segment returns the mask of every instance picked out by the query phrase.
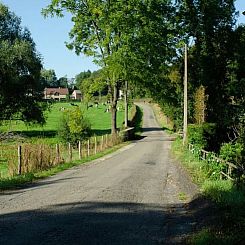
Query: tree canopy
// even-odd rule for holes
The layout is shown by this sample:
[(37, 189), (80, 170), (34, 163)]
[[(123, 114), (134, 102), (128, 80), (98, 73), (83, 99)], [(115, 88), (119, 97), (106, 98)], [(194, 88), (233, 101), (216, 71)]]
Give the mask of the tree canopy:
[(4, 5), (0, 3), (0, 102), (1, 120), (6, 119), (17, 118), (27, 122), (35, 122), (42, 123), (44, 122), (43, 109), (43, 105), (39, 103), (42, 96), (40, 90), (39, 78), (42, 65), (40, 56), (36, 50), (35, 45), (32, 39), (29, 31), (21, 26), (21, 20)]
[(116, 109), (118, 97), (118, 90), (122, 81), (126, 79), (145, 81), (146, 76), (149, 79), (155, 77), (153, 71), (159, 73), (160, 68), (167, 64), (172, 45), (168, 40), (173, 39), (172, 26), (169, 19), (175, 14), (171, 10), (171, 0), (139, 1), (132, 0), (124, 1), (111, 1), (91, 0), (81, 1), (71, 0), (67, 1), (59, 0), (53, 0), (49, 6), (43, 10), (43, 15), (56, 15), (62, 17), (65, 11), (72, 13), (72, 20), (74, 24), (70, 32), (70, 42), (66, 44), (68, 48), (74, 49), (77, 54), (83, 53), (90, 56), (93, 56), (95, 61), (102, 67), (103, 73), (109, 89), (109, 93), (111, 97), (112, 123), (112, 132), (116, 131)]
[[(163, 0), (135, 1), (137, 0), (117, 1), (86, 0), (82, 1), (70, 0), (52, 0), (50, 5), (43, 11), (44, 15), (48, 14), (62, 16), (66, 10), (72, 14), (73, 27), (70, 32), (70, 41), (66, 47), (75, 50), (77, 54), (83, 53), (94, 57), (95, 61), (102, 67), (103, 80), (107, 83), (112, 103), (112, 132), (116, 127), (115, 122), (116, 116), (115, 111), (117, 100), (117, 92), (123, 81), (130, 81), (136, 87), (147, 89), (155, 100), (161, 105), (165, 112), (174, 122), (176, 129), (182, 127), (183, 101), (183, 77), (184, 69), (183, 60), (184, 54), (183, 49), (184, 43), (188, 43), (189, 47), (188, 54), (188, 117), (190, 123), (195, 123), (198, 114), (202, 116), (198, 118), (199, 123), (203, 122), (214, 123), (221, 135), (215, 142), (219, 144), (228, 140), (236, 141), (245, 129), (241, 126), (244, 119), (244, 74), (243, 70), (244, 64), (244, 26), (236, 27), (236, 14), (233, 0), (212, 0), (208, 1), (198, 0), (179, 0), (175, 1)], [(202, 105), (196, 101), (202, 100)]]

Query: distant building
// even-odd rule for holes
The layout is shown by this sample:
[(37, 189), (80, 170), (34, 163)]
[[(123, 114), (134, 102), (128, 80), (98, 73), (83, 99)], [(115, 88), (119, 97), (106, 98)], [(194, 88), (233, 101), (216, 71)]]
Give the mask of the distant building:
[(71, 96), (71, 99), (77, 100), (81, 100), (82, 98), (82, 94), (80, 90), (74, 90)]
[(44, 91), (44, 99), (50, 100), (49, 99), (57, 100), (61, 101), (59, 100), (65, 100), (69, 94), (68, 88), (45, 88)]
[(123, 90), (119, 90), (119, 100), (121, 100), (123, 98), (124, 94)]

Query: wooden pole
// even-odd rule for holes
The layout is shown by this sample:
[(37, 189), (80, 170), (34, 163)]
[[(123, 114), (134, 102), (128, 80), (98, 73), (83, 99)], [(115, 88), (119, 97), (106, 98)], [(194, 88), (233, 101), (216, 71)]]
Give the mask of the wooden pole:
[(87, 145), (87, 156), (91, 155), (90, 154), (90, 140), (88, 138)]
[(69, 160), (71, 163), (72, 159), (72, 148), (71, 143), (68, 144), (69, 154)]
[(104, 136), (102, 134), (101, 143), (101, 151), (103, 151), (103, 146), (104, 148), (103, 144), (104, 146)]
[(22, 173), (22, 147), (20, 146), (18, 146), (18, 174), (21, 175)]
[(60, 161), (60, 149), (59, 144), (56, 144), (56, 156), (57, 162), (59, 165)]
[(94, 150), (94, 154), (97, 154), (97, 137), (94, 137), (94, 143), (95, 147)]
[(184, 146), (187, 142), (187, 137), (188, 131), (187, 127), (188, 121), (187, 117), (188, 109), (188, 100), (187, 102), (188, 94), (187, 86), (188, 78), (188, 72), (187, 65), (188, 67), (187, 58), (187, 44), (185, 44), (185, 64), (184, 81), (184, 114), (183, 131), (183, 144)]
[(83, 159), (82, 158), (82, 145), (80, 140), (78, 146), (79, 156), (79, 160)]
[(106, 149), (108, 146), (108, 134), (106, 134)]

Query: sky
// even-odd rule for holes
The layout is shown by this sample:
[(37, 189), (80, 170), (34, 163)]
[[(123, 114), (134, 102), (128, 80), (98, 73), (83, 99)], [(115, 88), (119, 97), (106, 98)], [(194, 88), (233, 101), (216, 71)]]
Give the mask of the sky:
[[(22, 22), (22, 26), (27, 27), (30, 31), (38, 51), (41, 55), (43, 60), (44, 69), (54, 69), (58, 78), (65, 76), (72, 78), (81, 72), (89, 70), (94, 71), (100, 68), (93, 63), (92, 58), (81, 55), (77, 56), (73, 51), (67, 49), (65, 45), (65, 41), (69, 41), (69, 36), (68, 34), (72, 26), (72, 23), (69, 17), (59, 18), (56, 17), (52, 18), (44, 18), (41, 14), (41, 10), (49, 4), (52, 0), (0, 0), (4, 4), (8, 6), (17, 16), (21, 17)], [(245, 0), (236, 0), (236, 8), (239, 13), (238, 24), (245, 23), (245, 17), (240, 13), (245, 11)]]

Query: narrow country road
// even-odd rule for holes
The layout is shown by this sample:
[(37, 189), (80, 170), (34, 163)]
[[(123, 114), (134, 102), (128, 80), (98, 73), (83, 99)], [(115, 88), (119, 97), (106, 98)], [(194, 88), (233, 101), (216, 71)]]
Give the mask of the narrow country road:
[(170, 153), (171, 137), (160, 129), (150, 106), (146, 104), (140, 104), (144, 111), (143, 125), (144, 131), (142, 139), (132, 143), (113, 154), (85, 165), (73, 168), (22, 189), (0, 193), (0, 245), (23, 244), (125, 244), (178, 244), (191, 230), (194, 223), (193, 219), (185, 208), (185, 204), (198, 190), (186, 174), (175, 162)]

